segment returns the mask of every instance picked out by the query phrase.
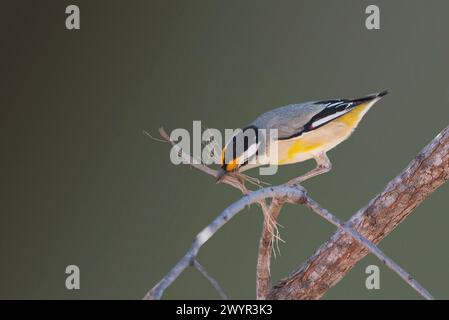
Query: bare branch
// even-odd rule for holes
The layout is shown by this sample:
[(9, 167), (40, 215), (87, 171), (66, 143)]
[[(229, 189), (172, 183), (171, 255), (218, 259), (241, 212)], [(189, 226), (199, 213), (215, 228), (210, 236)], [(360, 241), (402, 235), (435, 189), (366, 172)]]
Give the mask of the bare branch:
[[(273, 241), (275, 240), (273, 236), (272, 224), (266, 219), (264, 219), (262, 234), (259, 244), (258, 259), (256, 273), (256, 296), (258, 300), (265, 299), (270, 292), (272, 286), (271, 281), (271, 274), (270, 270), (271, 258), (271, 254), (273, 250)], [(274, 198), (270, 206), (266, 215), (269, 215), (275, 224), (277, 219), (282, 208), (283, 202), (278, 199)]]
[(193, 261), (193, 265), (212, 285), (217, 291), (222, 299), (225, 300), (227, 300), (228, 299), (226, 294), (223, 289), (220, 285), (207, 271), (195, 258)]
[[(447, 127), (430, 142), (405, 170), (388, 184), (384, 191), (371, 200), (367, 206), (359, 210), (349, 221), (346, 225), (359, 233), (373, 243), (378, 243), (400, 223), (425, 199), (436, 189), (449, 179), (449, 127)], [(306, 262), (290, 275), (275, 286), (268, 298), (273, 299), (319, 299), (333, 286), (341, 280), (349, 270), (369, 252), (365, 246), (353, 240), (352, 236), (340, 229), (312, 255)], [(399, 276), (404, 279), (404, 275), (398, 271)]]
[(434, 300), (433, 296), (415, 280), (403, 269), (393, 261), (387, 258), (385, 254), (377, 247), (371, 242), (362, 236), (353, 229), (342, 223), (339, 219), (334, 216), (327, 210), (323, 208), (315, 201), (308, 196), (306, 199), (305, 205), (325, 219), (355, 239), (361, 245), (368, 250), (377, 257), (389, 268), (394, 271), (423, 297), (429, 300)]
[(216, 178), (218, 177), (218, 174), (216, 170), (214, 170), (199, 162), (199, 160), (194, 159), (191, 155), (187, 154), (178, 146), (171, 140), (169, 136), (164, 129), (165, 128), (159, 128), (159, 133), (162, 138), (166, 141), (170, 143), (173, 147), (177, 148), (176, 150), (181, 153), (181, 157), (186, 160), (187, 163), (193, 167), (203, 172)]
[(287, 202), (298, 204), (306, 204), (321, 216), (335, 225), (342, 229), (352, 237), (355, 241), (368, 250), (373, 252), (377, 256), (389, 267), (398, 274), (414, 288), (426, 298), (432, 299), (432, 296), (423, 288), (409, 275), (365, 238), (349, 227), (342, 225), (337, 218), (333, 216), (330, 212), (323, 209), (315, 202), (307, 196), (303, 188), (299, 189), (282, 185), (281, 186), (265, 188), (250, 193), (228, 207), (210, 224), (197, 235), (190, 249), (168, 274), (154, 287), (147, 293), (144, 299), (160, 299), (165, 289), (173, 283), (177, 278), (189, 265), (193, 264), (201, 247), (205, 243), (225, 224), (239, 212), (251, 204), (256, 203), (267, 198), (272, 198)]
[[(261, 298), (266, 296), (268, 294), (271, 287), (270, 274), (270, 265), (273, 236), (274, 229), (276, 229), (276, 220), (278, 213), (271, 212), (276, 208), (274, 206), (268, 207), (264, 199), (258, 202), (262, 210), (264, 217), (263, 235), (261, 241), (261, 245), (266, 243), (270, 245), (266, 250), (261, 246), (259, 251), (257, 267), (257, 275), (256, 280), (257, 296)], [(250, 177), (242, 173), (235, 175), (227, 175), (220, 181), (240, 190), (243, 194), (247, 194), (249, 191), (245, 186), (244, 181), (248, 181), (259, 186), (266, 183), (255, 178)], [(218, 177), (218, 172), (195, 160), (191, 155), (187, 154), (180, 148), (176, 150), (181, 153), (181, 157), (188, 163), (195, 168), (203, 172), (216, 178)], [(152, 139), (158, 141), (162, 141), (169, 142), (172, 146), (176, 147), (176, 145), (170, 138), (166, 131), (161, 127), (159, 129), (159, 133), (162, 139), (155, 138), (145, 131), (143, 132)], [(279, 237), (277, 233), (275, 237)]]
[(244, 196), (239, 200), (228, 207), (211, 223), (197, 235), (189, 251), (184, 256), (161, 281), (148, 292), (143, 299), (160, 299), (165, 289), (173, 283), (185, 269), (191, 265), (196, 258), (201, 247), (205, 243), (225, 224), (239, 212), (248, 206), (270, 197), (288, 198), (298, 202), (299, 202), (299, 197), (304, 197), (304, 191), (282, 186), (280, 187), (273, 187), (261, 189)]
[[(318, 203), (311, 199), (301, 187), (294, 188), (287, 185), (265, 188), (249, 193), (240, 176), (228, 176), (222, 181), (237, 188), (247, 195), (223, 211), (211, 224), (198, 234), (190, 249), (172, 270), (146, 295), (144, 299), (160, 299), (165, 289), (192, 263), (220, 291), (219, 285), (196, 260), (199, 248), (228, 221), (244, 208), (253, 203), (260, 203), (265, 217), (264, 226), (259, 248), (257, 275), (257, 298), (262, 299), (293, 299), (302, 298), (315, 299), (320, 297), (333, 285), (340, 280), (353, 265), (369, 252), (377, 256), (384, 264), (395, 272), (426, 299), (434, 298), (406, 272), (374, 245), (390, 232), (418, 205), (432, 192), (449, 178), (449, 126), (433, 140), (398, 177), (388, 184), (384, 192), (372, 200), (367, 206), (356, 213), (348, 223), (344, 224), (327, 210), (320, 207)], [(278, 216), (284, 202), (304, 204), (331, 223), (338, 227), (339, 231), (296, 271), (277, 285), (271, 291), (270, 263), (273, 239), (272, 224)], [(217, 178), (217, 172), (202, 164), (194, 164), (192, 156), (182, 153), (182, 157), (188, 157), (192, 166)], [(164, 139), (174, 144), (161, 127), (160, 134)], [(266, 206), (265, 198), (273, 198), (270, 207)]]

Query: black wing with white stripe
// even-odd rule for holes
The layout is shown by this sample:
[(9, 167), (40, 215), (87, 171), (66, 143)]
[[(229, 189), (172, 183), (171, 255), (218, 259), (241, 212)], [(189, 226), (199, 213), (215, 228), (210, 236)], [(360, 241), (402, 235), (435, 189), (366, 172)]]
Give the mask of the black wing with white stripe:
[(280, 137), (279, 140), (287, 140), (298, 137), (304, 133), (314, 130), (330, 122), (335, 119), (340, 117), (344, 115), (352, 110), (356, 107), (362, 104), (370, 101), (376, 98), (381, 97), (387, 93), (385, 91), (380, 93), (357, 99), (352, 100), (344, 99), (340, 99), (320, 101), (314, 102), (315, 105), (319, 105), (323, 106), (323, 109), (313, 116), (308, 122), (304, 124), (301, 130), (289, 136), (285, 137)]

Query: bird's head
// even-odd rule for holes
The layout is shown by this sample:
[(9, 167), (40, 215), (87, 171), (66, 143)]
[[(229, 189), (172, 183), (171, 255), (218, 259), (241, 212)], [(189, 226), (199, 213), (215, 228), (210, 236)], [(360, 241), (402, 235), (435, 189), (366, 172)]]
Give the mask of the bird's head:
[(232, 172), (241, 171), (245, 170), (250, 167), (249, 165), (254, 163), (258, 154), (258, 150), (260, 143), (258, 137), (258, 129), (254, 126), (250, 126), (243, 129), (238, 129), (236, 134), (229, 140), (223, 149), (221, 155), (221, 167), (218, 172), (217, 179), (217, 183), (221, 180), (228, 174)]

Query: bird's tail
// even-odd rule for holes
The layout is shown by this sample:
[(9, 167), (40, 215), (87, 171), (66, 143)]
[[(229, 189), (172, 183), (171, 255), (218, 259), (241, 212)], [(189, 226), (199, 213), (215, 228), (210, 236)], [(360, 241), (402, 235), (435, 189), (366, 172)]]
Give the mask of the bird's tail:
[(371, 94), (367, 96), (360, 98), (351, 100), (357, 104), (361, 104), (375, 99), (379, 99), (388, 94), (388, 90), (385, 90), (380, 92)]

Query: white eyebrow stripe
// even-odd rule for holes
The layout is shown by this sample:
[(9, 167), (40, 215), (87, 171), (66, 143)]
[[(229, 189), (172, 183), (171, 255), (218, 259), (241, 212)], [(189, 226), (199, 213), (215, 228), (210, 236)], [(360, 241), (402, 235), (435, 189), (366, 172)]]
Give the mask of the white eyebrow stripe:
[(316, 121), (311, 124), (312, 128), (314, 128), (320, 126), (320, 125), (330, 121), (352, 110), (343, 110), (327, 116)]

